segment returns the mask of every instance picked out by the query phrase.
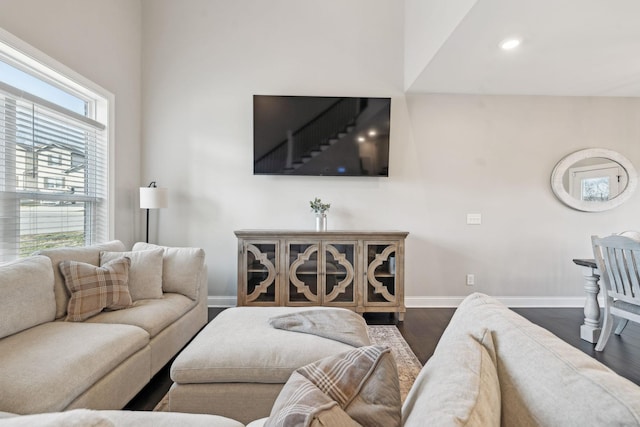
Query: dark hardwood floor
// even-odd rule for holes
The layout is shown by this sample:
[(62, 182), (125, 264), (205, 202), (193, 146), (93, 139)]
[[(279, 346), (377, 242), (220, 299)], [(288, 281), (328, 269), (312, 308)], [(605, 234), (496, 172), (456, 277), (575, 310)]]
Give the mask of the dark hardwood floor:
[[(620, 337), (612, 334), (604, 352), (595, 352), (594, 345), (580, 339), (579, 328), (583, 321), (583, 310), (579, 308), (517, 308), (513, 310), (533, 322), (549, 330), (563, 340), (606, 365), (619, 374), (640, 385), (640, 325), (630, 322)], [(442, 333), (447, 326), (455, 309), (451, 308), (413, 308), (407, 310), (404, 322), (397, 323), (394, 315), (383, 313), (366, 313), (365, 318), (369, 324), (396, 324), (398, 328), (420, 361), (424, 364), (433, 353)], [(125, 408), (132, 410), (152, 410), (166, 393), (171, 385), (169, 374), (170, 361), (152, 380)], [(224, 308), (209, 308), (209, 320), (213, 319)]]

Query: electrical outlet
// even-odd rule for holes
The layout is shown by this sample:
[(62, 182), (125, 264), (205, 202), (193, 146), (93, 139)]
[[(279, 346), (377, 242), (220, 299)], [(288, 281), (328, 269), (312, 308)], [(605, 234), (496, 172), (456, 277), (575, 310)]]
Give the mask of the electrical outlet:
[(473, 274), (467, 274), (466, 277), (466, 284), (467, 286), (471, 286), (475, 285), (475, 275)]

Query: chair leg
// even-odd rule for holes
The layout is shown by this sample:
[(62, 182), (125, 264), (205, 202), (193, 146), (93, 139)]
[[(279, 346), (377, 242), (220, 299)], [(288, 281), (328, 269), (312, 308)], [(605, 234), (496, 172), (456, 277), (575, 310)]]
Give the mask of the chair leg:
[(600, 336), (596, 345), (595, 348), (596, 351), (602, 351), (604, 348), (610, 336), (613, 324), (613, 317), (610, 313), (606, 313), (604, 318), (603, 325)]
[(628, 321), (628, 319), (620, 319), (618, 324), (614, 332), (616, 335), (620, 335), (624, 329), (627, 325)]

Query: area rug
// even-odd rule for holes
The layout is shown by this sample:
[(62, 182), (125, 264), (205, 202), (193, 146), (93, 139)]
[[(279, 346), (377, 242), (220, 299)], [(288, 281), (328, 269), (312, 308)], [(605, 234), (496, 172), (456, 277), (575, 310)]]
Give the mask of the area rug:
[[(422, 365), (396, 327), (392, 325), (368, 325), (368, 333), (372, 344), (383, 345), (390, 347), (398, 368), (401, 398), (403, 402), (421, 369)], [(154, 409), (154, 411), (166, 411), (168, 408), (168, 393), (161, 400)]]
[(394, 325), (368, 325), (368, 331), (369, 337), (373, 344), (384, 345), (390, 347), (397, 364), (402, 402), (404, 401), (409, 391), (422, 367), (421, 363), (415, 355), (406, 341), (402, 336), (399, 330)]

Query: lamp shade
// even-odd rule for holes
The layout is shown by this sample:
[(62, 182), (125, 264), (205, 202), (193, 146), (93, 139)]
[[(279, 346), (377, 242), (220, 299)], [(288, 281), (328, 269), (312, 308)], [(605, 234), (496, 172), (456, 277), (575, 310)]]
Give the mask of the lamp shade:
[(167, 188), (151, 187), (140, 187), (140, 209), (151, 209), (168, 208), (168, 192)]

